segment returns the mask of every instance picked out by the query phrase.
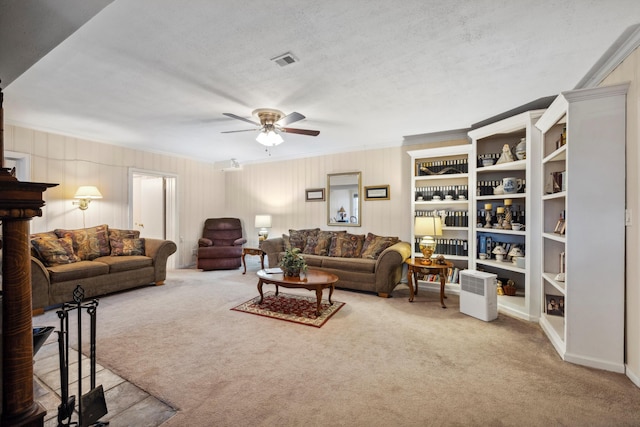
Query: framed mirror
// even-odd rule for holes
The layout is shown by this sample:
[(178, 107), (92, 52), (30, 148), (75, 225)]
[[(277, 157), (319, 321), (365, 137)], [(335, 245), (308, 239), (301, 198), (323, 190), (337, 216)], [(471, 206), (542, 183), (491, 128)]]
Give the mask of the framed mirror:
[(361, 198), (361, 172), (328, 174), (327, 178), (328, 200), (327, 207), (328, 225), (341, 226), (360, 226)]

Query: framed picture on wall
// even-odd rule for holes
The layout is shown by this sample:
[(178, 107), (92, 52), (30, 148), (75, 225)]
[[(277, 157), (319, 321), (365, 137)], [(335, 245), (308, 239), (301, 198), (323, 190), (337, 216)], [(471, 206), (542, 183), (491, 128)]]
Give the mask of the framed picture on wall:
[(324, 201), (325, 199), (325, 189), (323, 188), (317, 188), (315, 189), (306, 189), (306, 200), (307, 202), (312, 201)]
[(380, 185), (378, 186), (365, 186), (365, 200), (390, 200), (390, 189), (389, 185)]

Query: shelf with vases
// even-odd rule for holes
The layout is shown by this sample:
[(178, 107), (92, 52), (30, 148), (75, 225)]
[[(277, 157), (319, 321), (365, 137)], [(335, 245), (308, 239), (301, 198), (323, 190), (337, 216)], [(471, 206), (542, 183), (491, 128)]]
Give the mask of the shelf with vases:
[(515, 160), (511, 162), (500, 163), (489, 166), (484, 166), (476, 168), (476, 173), (480, 174), (492, 172), (513, 171), (522, 171), (526, 170), (527, 166), (527, 160)]
[(503, 234), (519, 236), (526, 236), (526, 231), (518, 230), (501, 229), (495, 228), (477, 228), (476, 231), (478, 233), (482, 233)]
[(514, 272), (519, 273), (526, 273), (526, 269), (517, 266), (513, 263), (509, 261), (499, 261), (492, 259), (484, 259), (476, 258), (476, 264), (495, 268)]
[(524, 193), (516, 193), (512, 194), (503, 194), (495, 195), (497, 194), (489, 195), (476, 196), (476, 200), (480, 201), (483, 200), (493, 200), (516, 199), (523, 199), (527, 197), (528, 196)]

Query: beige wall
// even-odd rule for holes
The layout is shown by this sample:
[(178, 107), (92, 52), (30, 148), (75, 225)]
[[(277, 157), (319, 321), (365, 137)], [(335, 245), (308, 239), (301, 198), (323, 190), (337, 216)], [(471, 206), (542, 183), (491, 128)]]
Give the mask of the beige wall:
[(105, 224), (118, 228), (130, 227), (128, 211), (128, 177), (129, 167), (177, 175), (178, 193), (178, 252), (174, 255), (176, 266), (187, 266), (196, 262), (192, 252), (200, 236), (204, 219), (224, 215), (224, 204), (220, 202), (225, 196), (224, 174), (220, 171), (214, 171), (212, 165), (165, 155), (140, 151), (7, 125), (4, 132), (5, 150), (28, 154), (31, 161), (31, 182), (58, 183), (57, 187), (48, 189), (44, 196), (46, 202), (42, 217), (34, 219), (31, 224), (31, 232), (38, 232), (61, 228), (73, 229), (83, 227), (82, 212), (71, 202), (78, 185), (96, 185), (105, 198), (91, 204), (85, 215), (86, 226)]
[[(632, 213), (632, 225), (627, 227), (626, 238), (626, 354), (627, 374), (640, 388), (640, 309), (640, 236), (640, 201), (638, 189), (640, 188), (640, 177), (638, 170), (640, 163), (639, 137), (640, 133), (640, 90), (638, 86), (640, 79), (640, 49), (636, 49), (600, 85), (608, 85), (625, 82), (631, 82), (627, 95), (627, 128), (626, 163), (627, 185), (626, 191), (627, 197), (627, 207)], [(602, 284), (606, 291), (606, 283)]]
[[(226, 172), (226, 214), (243, 219), (250, 244), (257, 244), (257, 231), (254, 227), (254, 215), (259, 214), (272, 214), (271, 236), (279, 236), (291, 229), (311, 228), (318, 227), (322, 229), (348, 229), (351, 233), (362, 234), (369, 232), (381, 235), (391, 235), (406, 239), (410, 236), (409, 207), (406, 182), (407, 172), (402, 148), (394, 147), (284, 161), (245, 165), (241, 171)], [(327, 225), (327, 202), (305, 202), (305, 189), (317, 188), (327, 188), (327, 173), (362, 172), (362, 186), (390, 185), (390, 200), (374, 201), (361, 201), (361, 227), (336, 227)]]

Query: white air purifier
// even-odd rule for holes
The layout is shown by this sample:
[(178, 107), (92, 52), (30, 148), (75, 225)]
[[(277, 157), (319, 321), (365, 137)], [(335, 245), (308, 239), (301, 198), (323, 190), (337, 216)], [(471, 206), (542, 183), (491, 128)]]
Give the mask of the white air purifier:
[(460, 273), (460, 284), (461, 288), (459, 301), (460, 305), (460, 311), (464, 314), (477, 318), (484, 321), (491, 321), (497, 318), (498, 314), (497, 309), (497, 275), (489, 273), (472, 270), (462, 270)]

